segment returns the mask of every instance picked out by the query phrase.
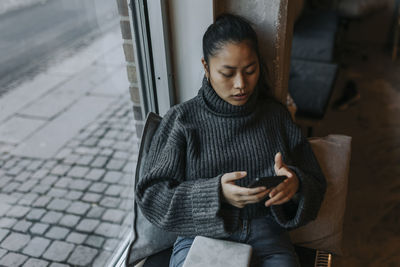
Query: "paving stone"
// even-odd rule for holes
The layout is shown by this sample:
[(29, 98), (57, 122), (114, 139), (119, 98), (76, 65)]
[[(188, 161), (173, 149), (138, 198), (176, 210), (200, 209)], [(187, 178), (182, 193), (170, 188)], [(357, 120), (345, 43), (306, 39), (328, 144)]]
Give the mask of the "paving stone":
[(137, 162), (135, 161), (133, 162), (129, 162), (124, 166), (123, 171), (125, 173), (127, 173), (131, 175), (131, 176), (135, 173), (136, 167)]
[(92, 266), (103, 266), (105, 262), (106, 262), (111, 258), (112, 254), (111, 252), (107, 251), (102, 251), (95, 259)]
[(40, 196), (36, 193), (29, 193), (24, 195), (23, 195), (19, 201), (18, 204), (23, 205), (30, 205), (28, 206), (32, 205), (32, 203)]
[(51, 196), (53, 197), (60, 198), (66, 195), (68, 191), (64, 189), (58, 188), (51, 188), (47, 194), (47, 196)]
[(124, 187), (117, 185), (110, 185), (106, 191), (105, 192), (106, 195), (119, 196), (120, 196), (121, 193), (124, 188)]
[(112, 238), (113, 237), (117, 235), (120, 230), (121, 226), (120, 225), (103, 222), (97, 227), (97, 228), (95, 231), (96, 234), (103, 236)]
[(14, 182), (9, 183), (7, 186), (6, 186), (2, 188), (2, 191), (7, 193), (12, 192), (19, 188), (20, 187), (20, 183)]
[(98, 220), (90, 219), (84, 219), (77, 225), (76, 230), (84, 232), (89, 232), (87, 233), (93, 232), (98, 225), (99, 225), (99, 221)]
[(29, 165), (32, 161), (29, 159), (23, 159), (19, 161), (18, 164), (19, 165), (25, 167)]
[(121, 172), (113, 171), (108, 171), (105, 175), (103, 179), (104, 182), (112, 183), (113, 184), (118, 183), (118, 182), (121, 178), (123, 174)]
[(17, 202), (26, 194), (19, 192), (13, 192), (9, 195), (12, 197), (17, 200), (15, 201)]
[(0, 194), (0, 203), (9, 204), (13, 204), (18, 203), (16, 202), (20, 199), (16, 197), (8, 194)]
[(23, 167), (18, 165), (15, 166), (7, 171), (6, 173), (9, 175), (13, 176), (17, 176), (23, 169)]
[(65, 226), (72, 228), (77, 224), (80, 219), (80, 217), (75, 215), (67, 214), (68, 215), (64, 215), (60, 221), (59, 224)]
[(67, 188), (69, 184), (73, 182), (73, 179), (69, 177), (61, 177), (63, 178), (59, 178), (57, 182), (55, 183), (55, 187), (63, 188)]
[(66, 210), (66, 209), (72, 202), (69, 200), (62, 199), (56, 198), (57, 199), (53, 199), (47, 206), (47, 209), (51, 210), (62, 211)]
[(69, 230), (69, 229), (62, 227), (54, 226), (47, 232), (45, 236), (49, 238), (61, 240), (65, 238), (70, 231)]
[(48, 175), (48, 176), (42, 179), (40, 183), (43, 184), (48, 185), (52, 185), (56, 182), (57, 182), (59, 178), (56, 176), (52, 175)]
[(29, 180), (25, 182), (21, 184), (22, 185), (18, 187), (18, 191), (24, 192), (28, 192), (31, 191), (32, 188), (37, 184), (37, 180)]
[(6, 229), (0, 229), (0, 243), (10, 232), (10, 231)]
[(51, 170), (52, 175), (53, 174), (63, 176), (68, 172), (71, 167), (71, 165), (67, 165), (61, 164), (59, 165), (58, 165), (54, 168)]
[(88, 235), (79, 233), (73, 232), (71, 232), (68, 236), (66, 240), (66, 241), (77, 244), (83, 244)]
[(27, 257), (27, 256), (21, 254), (10, 252), (3, 257), (1, 258), (0, 263), (1, 266), (20, 266), (26, 261)]
[(0, 248), (0, 258), (4, 256), (7, 252), (7, 250), (3, 249)]
[(90, 186), (89, 191), (95, 192), (97, 193), (101, 193), (105, 191), (108, 186), (108, 184), (104, 183), (93, 183), (91, 187)]
[(62, 213), (53, 211), (49, 211), (41, 218), (41, 222), (45, 223), (54, 224), (58, 222), (63, 215)]
[(65, 196), (66, 199), (75, 200), (76, 200), (80, 199), (83, 194), (83, 193), (79, 191), (72, 190), (68, 192)]
[(94, 161), (90, 164), (93, 167), (97, 167), (101, 168), (104, 167), (108, 159), (108, 157), (104, 156), (97, 156)]
[(105, 238), (103, 237), (98, 236), (94, 235), (90, 235), (86, 240), (84, 244), (89, 246), (98, 248), (102, 248)]
[(1, 167), (5, 170), (8, 170), (15, 166), (17, 164), (17, 160), (15, 159), (11, 159), (13, 160), (8, 160), (5, 165), (2, 166), (4, 167)]
[(116, 239), (107, 239), (103, 247), (106, 250), (111, 251), (115, 251), (115, 250), (120, 242), (120, 240)]
[(47, 239), (40, 237), (33, 237), (31, 241), (28, 244), (23, 250), (22, 252), (25, 254), (30, 255), (28, 256), (38, 257), (42, 256), (42, 255), (48, 246), (51, 242), (49, 239)]
[(68, 187), (71, 189), (80, 190), (84, 191), (90, 186), (92, 182), (90, 181), (85, 180), (81, 179), (75, 179), (74, 181), (70, 183)]
[(26, 261), (26, 263), (22, 266), (25, 267), (44, 267), (48, 266), (49, 262), (43, 260), (31, 258)]
[(67, 210), (68, 213), (76, 214), (77, 215), (81, 215), (85, 214), (90, 207), (90, 205), (86, 203), (78, 201), (74, 202), (73, 202)]
[(20, 221), (19, 221), (14, 225), (13, 230), (21, 232), (25, 232), (28, 231), (29, 227), (33, 224), (31, 222), (24, 220)]
[(12, 251), (17, 251), (24, 247), (30, 240), (30, 236), (28, 235), (17, 233), (11, 233), (3, 240), (0, 246), (5, 249)]
[(110, 139), (100, 139), (97, 145), (99, 147), (113, 147), (114, 143), (117, 143), (114, 140)]
[(98, 250), (84, 246), (80, 245), (78, 245), (73, 252), (69, 258), (67, 262), (73, 265), (78, 265), (82, 266), (89, 265), (97, 254), (98, 254)]
[(114, 152), (115, 151), (110, 148), (103, 148), (101, 152), (98, 154), (105, 156), (111, 156)]
[(119, 141), (114, 144), (113, 148), (117, 150), (128, 151), (132, 145), (133, 144), (125, 141)]
[(37, 208), (33, 208), (33, 210), (32, 208), (28, 214), (27, 214), (26, 218), (30, 220), (39, 220), (46, 212), (46, 210), (44, 209)]
[(39, 184), (35, 186), (32, 190), (32, 192), (35, 192), (41, 194), (45, 194), (48, 190), (49, 192), (50, 186), (48, 185), (43, 184)]
[(94, 157), (95, 156), (89, 155), (83, 155), (85, 156), (81, 156), (77, 162), (77, 164), (82, 165), (88, 165), (93, 161)]
[(104, 221), (108, 221), (116, 223), (120, 223), (123, 220), (127, 213), (123, 211), (111, 209), (107, 209), (102, 218)]
[(58, 165), (57, 164), (57, 161), (55, 160), (48, 160), (43, 166), (43, 168), (50, 170), (54, 168), (54, 166)]
[(111, 160), (107, 163), (106, 168), (112, 170), (122, 170), (125, 164), (126, 164), (126, 160), (114, 159)]
[(48, 224), (40, 223), (35, 223), (30, 229), (30, 231), (32, 234), (43, 235), (43, 234), (49, 227), (49, 225)]
[(87, 179), (98, 181), (100, 180), (105, 173), (106, 171), (104, 169), (94, 168), (95, 169), (91, 169), (90, 172), (84, 177)]
[(51, 200), (52, 198), (48, 196), (42, 196), (38, 198), (33, 204), (33, 206), (38, 207), (43, 207), (47, 206), (47, 205)]
[(93, 206), (87, 214), (86, 216), (90, 218), (95, 218), (100, 219), (103, 214), (105, 210), (105, 208), (97, 206)]
[(69, 176), (77, 178), (81, 178), (85, 177), (85, 175), (89, 172), (89, 168), (87, 167), (78, 166), (74, 166), (68, 173), (68, 177)]
[(68, 148), (64, 148), (60, 150), (55, 157), (57, 159), (61, 160), (65, 158), (72, 153), (72, 149)]
[(23, 217), (29, 212), (30, 208), (23, 206), (14, 206), (7, 212), (7, 216), (17, 218), (21, 218)]
[(93, 155), (93, 153), (90, 147), (82, 146), (80, 146), (76, 148), (75, 151), (77, 154), (84, 155)]
[(71, 154), (64, 158), (63, 162), (65, 163), (72, 164), (76, 164), (74, 163), (78, 162), (78, 160), (80, 156), (80, 155), (75, 154)]
[(43, 258), (47, 259), (51, 261), (57, 261), (62, 262), (66, 260), (74, 248), (75, 246), (72, 244), (61, 241), (54, 241), (46, 251), (43, 255)]
[(16, 219), (12, 218), (2, 217), (4, 218), (0, 218), (0, 228), (12, 228), (17, 221)]
[[(70, 265), (68, 265), (57, 263), (53, 263), (48, 267), (70, 267)], [(95, 264), (94, 266), (96, 266)]]
[(0, 188), (2, 188), (6, 185), (12, 180), (17, 180), (15, 179), (17, 178), (13, 179), (9, 176), (1, 175), (0, 178)]
[(7, 212), (12, 206), (6, 203), (4, 203), (0, 202), (0, 217), (7, 213)]
[(105, 197), (100, 201), (100, 205), (109, 208), (116, 208), (120, 205), (121, 201), (121, 199), (120, 198), (110, 197)]
[(103, 196), (100, 194), (93, 193), (87, 192), (89, 193), (86, 193), (82, 199), (84, 201), (92, 203), (98, 203), (99, 201)]
[(32, 175), (32, 178), (37, 179), (41, 179), (45, 177), (46, 177), (46, 175), (50, 172), (46, 169), (41, 169), (37, 171)]
[(25, 168), (28, 170), (34, 171), (40, 168), (42, 165), (44, 161), (40, 160), (34, 160)]

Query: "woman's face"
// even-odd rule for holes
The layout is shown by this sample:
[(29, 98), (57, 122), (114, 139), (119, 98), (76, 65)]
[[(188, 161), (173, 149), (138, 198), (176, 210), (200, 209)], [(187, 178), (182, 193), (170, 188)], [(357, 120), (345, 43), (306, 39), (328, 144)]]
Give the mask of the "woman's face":
[(243, 105), (246, 103), (253, 92), (259, 78), (260, 73), (258, 56), (248, 41), (243, 41), (239, 43), (227, 43), (213, 56), (209, 58), (209, 62), (208, 66), (203, 57), (202, 62), (207, 76), (213, 88), (222, 99), (231, 104), (237, 106)]

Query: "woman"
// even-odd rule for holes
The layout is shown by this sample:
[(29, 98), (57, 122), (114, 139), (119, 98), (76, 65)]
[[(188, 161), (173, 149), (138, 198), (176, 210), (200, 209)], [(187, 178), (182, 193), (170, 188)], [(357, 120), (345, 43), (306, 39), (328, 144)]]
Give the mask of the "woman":
[[(226, 14), (219, 17), (214, 24), (210, 25), (203, 37), (203, 62), (205, 77), (197, 96), (190, 100), (172, 107), (163, 118), (155, 135), (145, 167), (145, 175), (136, 187), (136, 198), (145, 216), (155, 225), (179, 235), (174, 245), (170, 266), (182, 266), (195, 236), (200, 235), (246, 243), (253, 247), (252, 266), (298, 266), (298, 260), (286, 230), (300, 226), (315, 218), (323, 198), (326, 185), (324, 177), (307, 140), (303, 137), (299, 128), (295, 126), (287, 109), (268, 95), (268, 89), (262, 81), (261, 63), (256, 33), (242, 17)], [(286, 175), (287, 179), (274, 188), (257, 187), (252, 189), (247, 187), (255, 178), (274, 175)]]

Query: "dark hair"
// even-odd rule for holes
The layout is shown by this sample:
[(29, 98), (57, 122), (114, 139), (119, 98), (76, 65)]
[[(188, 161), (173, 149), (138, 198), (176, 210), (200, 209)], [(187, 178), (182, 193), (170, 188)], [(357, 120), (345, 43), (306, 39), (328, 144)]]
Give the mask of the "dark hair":
[(216, 55), (219, 50), (227, 43), (238, 43), (244, 41), (249, 41), (252, 47), (259, 57), (258, 44), (258, 39), (256, 33), (248, 21), (241, 17), (236, 15), (228, 14), (223, 14), (218, 16), (215, 22), (210, 25), (203, 36), (203, 55), (206, 62), (209, 63), (209, 57)]
[(269, 91), (267, 83), (266, 83), (263, 63), (259, 52), (257, 35), (250, 22), (241, 16), (225, 13), (218, 16), (213, 24), (209, 26), (203, 36), (202, 42), (203, 46), (203, 57), (207, 64), (209, 64), (209, 58), (216, 55), (221, 48), (228, 43), (238, 43), (247, 40), (256, 53), (259, 60), (260, 68), (260, 73), (259, 84)]

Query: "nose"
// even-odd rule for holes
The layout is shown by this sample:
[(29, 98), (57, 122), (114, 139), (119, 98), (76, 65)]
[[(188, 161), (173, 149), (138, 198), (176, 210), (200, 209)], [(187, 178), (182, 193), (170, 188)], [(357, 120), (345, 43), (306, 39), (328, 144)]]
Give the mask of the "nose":
[(237, 89), (244, 89), (245, 85), (245, 81), (243, 76), (240, 72), (239, 74), (237, 74), (234, 80), (234, 88)]

